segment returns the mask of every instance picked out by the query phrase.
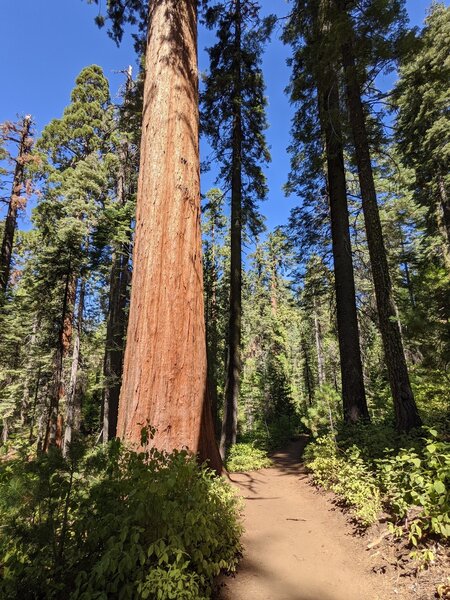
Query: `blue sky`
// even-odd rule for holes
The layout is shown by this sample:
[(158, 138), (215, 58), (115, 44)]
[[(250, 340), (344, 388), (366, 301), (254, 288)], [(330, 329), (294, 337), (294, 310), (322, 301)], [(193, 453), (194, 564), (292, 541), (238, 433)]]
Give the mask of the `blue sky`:
[[(111, 82), (112, 95), (116, 94), (124, 78), (116, 72), (136, 63), (131, 37), (126, 36), (120, 49), (106, 35), (105, 30), (99, 31), (93, 22), (98, 9), (82, 0), (1, 0), (3, 21), (2, 34), (0, 38), (0, 79), (2, 86), (0, 97), (0, 121), (14, 120), (17, 114), (31, 113), (36, 121), (37, 131), (41, 130), (52, 118), (59, 117), (69, 101), (70, 93), (77, 75), (83, 67), (92, 64), (100, 65)], [(275, 34), (264, 58), (264, 70), (267, 88), (269, 129), (267, 135), (272, 155), (272, 162), (267, 171), (270, 192), (269, 198), (262, 207), (269, 229), (286, 222), (290, 209), (297, 202), (295, 198), (286, 199), (281, 191), (290, 165), (286, 149), (289, 142), (289, 131), (291, 110), (284, 91), (289, 79), (289, 71), (285, 64), (288, 52)], [(421, 25), (432, 0), (407, 0), (407, 6), (412, 24)], [(284, 15), (289, 7), (285, 0), (263, 0), (264, 8)], [(200, 57), (200, 69), (205, 69), (207, 65), (205, 53), (201, 50), (212, 42), (210, 35), (201, 30), (199, 39)], [(205, 191), (210, 187), (214, 178), (210, 172), (203, 177), (202, 185)]]

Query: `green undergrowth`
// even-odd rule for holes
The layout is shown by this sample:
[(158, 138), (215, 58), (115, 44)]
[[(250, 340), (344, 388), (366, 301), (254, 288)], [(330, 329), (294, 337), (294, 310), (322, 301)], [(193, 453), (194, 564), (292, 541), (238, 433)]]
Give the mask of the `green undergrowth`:
[(81, 445), (73, 444), (66, 459), (56, 449), (31, 460), (23, 456), (0, 463), (0, 597), (6, 599), (68, 599), (72, 600), (117, 599), (157, 599), (200, 600), (210, 598), (214, 579), (221, 571), (234, 571), (239, 557), (241, 528), (239, 501), (229, 485), (205, 467), (199, 467), (192, 456), (184, 452), (163, 453), (152, 449), (136, 454), (115, 440), (105, 447), (89, 451)]
[(240, 432), (237, 443), (233, 445), (228, 454), (226, 460), (226, 467), (229, 472), (250, 471), (269, 467), (273, 464), (268, 455), (271, 452), (283, 448), (294, 438), (298, 436), (300, 431), (302, 430), (300, 420), (294, 415), (281, 414), (275, 419), (269, 422), (259, 421), (253, 424), (252, 428)]
[(393, 429), (382, 425), (366, 424), (343, 428), (336, 437), (330, 434), (319, 437), (311, 442), (305, 451), (305, 459), (315, 483), (337, 494), (341, 501), (351, 509), (357, 522), (363, 526), (368, 526), (377, 521), (382, 509), (391, 516), (391, 529), (397, 536), (407, 536), (412, 546), (418, 546), (432, 539), (448, 540), (450, 536), (450, 443), (434, 429), (424, 428), (412, 435), (397, 435)]
[(269, 467), (272, 465), (272, 461), (268, 457), (266, 451), (260, 449), (256, 447), (251, 443), (237, 443), (230, 448), (226, 462), (226, 467), (229, 472), (237, 472), (257, 470)]
[(269, 422), (260, 421), (254, 424), (252, 428), (241, 432), (238, 437), (238, 443), (251, 444), (256, 448), (269, 452), (277, 450), (286, 447), (290, 440), (298, 436), (300, 432), (304, 431), (304, 427), (302, 427), (299, 418), (295, 415), (281, 415)]

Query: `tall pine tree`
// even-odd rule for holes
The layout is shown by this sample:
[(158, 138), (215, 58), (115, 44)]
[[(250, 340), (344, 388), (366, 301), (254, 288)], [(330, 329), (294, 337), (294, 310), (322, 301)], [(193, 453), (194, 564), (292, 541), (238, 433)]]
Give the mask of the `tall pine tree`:
[(257, 202), (265, 198), (267, 189), (262, 167), (270, 158), (263, 133), (266, 127), (264, 85), (261, 67), (262, 52), (272, 25), (272, 19), (261, 19), (259, 3), (249, 0), (232, 0), (217, 3), (207, 9), (205, 16), (207, 26), (216, 28), (218, 43), (208, 49), (210, 61), (209, 73), (205, 76), (202, 100), (202, 127), (221, 165), (219, 176), (224, 188), (231, 190), (230, 245), (231, 249), (230, 266), (230, 292), (227, 369), (223, 420), (220, 449), (223, 457), (236, 440), (238, 407), (241, 371), (242, 285), (242, 236), (245, 227), (253, 234), (261, 230), (261, 218), (257, 211)]

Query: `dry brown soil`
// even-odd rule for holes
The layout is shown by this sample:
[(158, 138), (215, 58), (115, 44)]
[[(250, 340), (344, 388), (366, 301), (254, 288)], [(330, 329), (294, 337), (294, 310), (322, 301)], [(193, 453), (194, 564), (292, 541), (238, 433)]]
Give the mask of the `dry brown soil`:
[(288, 449), (273, 456), (274, 466), (268, 469), (247, 473), (235, 473), (230, 475), (231, 480), (245, 500), (244, 523), (246, 531), (243, 538), (244, 554), (236, 577), (223, 577), (218, 596), (221, 600), (386, 600), (403, 597), (390, 578), (374, 573), (371, 555), (367, 548), (367, 541), (355, 535), (345, 515), (332, 504), (329, 497), (315, 490), (308, 481), (308, 477), (300, 461), (301, 452), (305, 441), (300, 440), (292, 443)]

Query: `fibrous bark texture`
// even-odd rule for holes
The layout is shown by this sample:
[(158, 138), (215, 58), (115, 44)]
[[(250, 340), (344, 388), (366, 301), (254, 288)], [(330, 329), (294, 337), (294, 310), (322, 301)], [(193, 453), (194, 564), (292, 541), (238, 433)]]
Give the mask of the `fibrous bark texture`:
[(25, 159), (26, 154), (30, 152), (31, 146), (29, 139), (31, 124), (31, 116), (27, 115), (23, 120), (22, 124), (22, 128), (20, 132), (19, 151), (17, 156), (11, 195), (8, 205), (8, 210), (5, 222), (2, 243), (0, 253), (0, 306), (2, 302), (3, 296), (7, 289), (10, 275), (12, 255), (18, 212), (21, 198), (20, 197), (24, 185)]
[(209, 459), (211, 466), (220, 471), (221, 463), (215, 441), (207, 390), (207, 374), (201, 251), (198, 119), (197, 22), (197, 0), (156, 0), (150, 3), (140, 169), (138, 188), (133, 280), (123, 377), (118, 416), (118, 436), (139, 446), (141, 428), (148, 423), (157, 429), (153, 444), (163, 450), (186, 447), (199, 455), (201, 460)]

